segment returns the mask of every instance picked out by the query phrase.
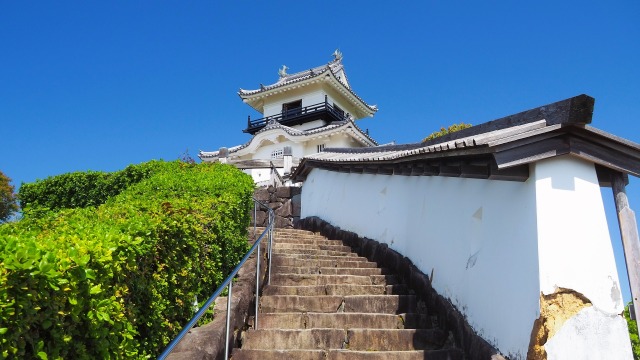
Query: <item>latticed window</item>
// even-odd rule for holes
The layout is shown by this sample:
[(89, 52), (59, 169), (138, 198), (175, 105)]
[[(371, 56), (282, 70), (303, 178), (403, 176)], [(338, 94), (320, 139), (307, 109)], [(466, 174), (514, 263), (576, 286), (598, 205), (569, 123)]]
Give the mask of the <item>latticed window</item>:
[(317, 145), (317, 152), (322, 152), (324, 150), (325, 146), (325, 144), (319, 144), (321, 145)]
[(271, 155), (271, 159), (278, 159), (283, 158), (283, 149), (280, 149), (272, 151)]

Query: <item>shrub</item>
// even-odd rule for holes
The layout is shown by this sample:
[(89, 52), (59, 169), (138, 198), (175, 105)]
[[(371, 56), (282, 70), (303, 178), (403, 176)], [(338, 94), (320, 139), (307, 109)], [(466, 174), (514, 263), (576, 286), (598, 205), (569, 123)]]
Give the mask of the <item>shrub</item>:
[(635, 360), (640, 360), (640, 339), (638, 333), (637, 320), (631, 320), (629, 310), (630, 312), (630, 306), (633, 302), (629, 302), (625, 307), (624, 312), (624, 316), (626, 320), (628, 327), (632, 349), (633, 355)]
[[(22, 221), (0, 226), (0, 294), (0, 348), (3, 357), (32, 358), (129, 358), (154, 356), (172, 339), (193, 314), (192, 303), (195, 297), (205, 300), (236, 264), (247, 249), (246, 237), (253, 186), (251, 178), (230, 166), (218, 164), (190, 165), (178, 162), (165, 163), (141, 164), (142, 169), (155, 168), (150, 176), (107, 200), (101, 205), (55, 211), (35, 206), (26, 207)], [(79, 183), (81, 189), (87, 189), (84, 183)], [(120, 175), (129, 180), (131, 175)]]
[(95, 206), (102, 204), (110, 198), (117, 195), (128, 187), (150, 176), (161, 167), (162, 162), (152, 161), (138, 165), (132, 165), (118, 172), (110, 173), (93, 171), (69, 173), (51, 177), (31, 183), (22, 184), (18, 193), (18, 197), (22, 208), (33, 207), (46, 207), (53, 210), (59, 209)]

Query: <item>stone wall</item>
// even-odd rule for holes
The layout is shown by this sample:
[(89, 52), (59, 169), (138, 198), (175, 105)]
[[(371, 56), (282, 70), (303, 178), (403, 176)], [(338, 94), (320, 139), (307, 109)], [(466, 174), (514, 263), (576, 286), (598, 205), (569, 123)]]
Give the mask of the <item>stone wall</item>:
[[(293, 228), (300, 218), (301, 208), (301, 187), (286, 187), (288, 186), (278, 187), (270, 186), (256, 189), (254, 196), (257, 200), (268, 204), (270, 208), (274, 210), (276, 216), (275, 223), (275, 228)], [(255, 225), (259, 226), (266, 226), (267, 220), (267, 211), (264, 209), (258, 209), (256, 216), (257, 220)], [(253, 218), (254, 214), (253, 211), (251, 215), (252, 219), (251, 225), (254, 226)]]

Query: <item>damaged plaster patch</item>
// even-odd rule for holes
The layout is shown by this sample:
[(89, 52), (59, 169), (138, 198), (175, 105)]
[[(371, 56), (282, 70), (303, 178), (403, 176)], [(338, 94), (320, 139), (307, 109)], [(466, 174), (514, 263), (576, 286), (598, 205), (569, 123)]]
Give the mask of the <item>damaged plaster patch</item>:
[(549, 339), (545, 345), (549, 360), (572, 359), (623, 359), (632, 360), (633, 358), (627, 325), (623, 317), (619, 315), (605, 313), (594, 306), (583, 309), (577, 314), (566, 322), (553, 338)]
[(591, 302), (585, 296), (580, 293), (570, 289), (559, 288), (555, 293), (547, 295), (540, 294), (540, 317), (535, 320), (531, 335), (529, 349), (527, 355), (527, 359), (532, 360), (547, 360), (547, 353), (545, 349), (545, 344), (560, 330), (567, 320), (571, 318), (583, 309), (592, 306)]

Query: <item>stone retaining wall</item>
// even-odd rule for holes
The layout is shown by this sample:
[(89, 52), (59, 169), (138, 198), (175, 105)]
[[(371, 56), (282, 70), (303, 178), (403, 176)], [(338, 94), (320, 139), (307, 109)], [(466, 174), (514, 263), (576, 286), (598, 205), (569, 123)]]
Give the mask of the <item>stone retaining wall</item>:
[[(256, 189), (253, 196), (259, 201), (266, 203), (274, 210), (276, 216), (275, 223), (275, 228), (293, 228), (300, 218), (301, 206), (301, 187), (279, 187), (269, 186)], [(267, 218), (267, 211), (263, 209), (258, 209), (256, 216), (257, 220), (256, 226), (266, 226)], [(251, 214), (252, 220), (251, 224), (253, 227), (253, 211)]]
[(395, 273), (399, 281), (407, 285), (417, 293), (426, 303), (429, 314), (437, 316), (439, 327), (446, 331), (450, 331), (453, 335), (456, 346), (463, 350), (467, 359), (476, 360), (504, 360), (503, 356), (490, 344), (474, 332), (460, 312), (446, 299), (440, 295), (432, 288), (430, 278), (419, 270), (410, 259), (389, 248), (386, 244), (360, 236), (354, 232), (346, 231), (332, 225), (318, 217), (313, 216), (302, 219), (296, 223), (296, 228), (317, 232), (328, 238), (341, 240), (347, 245), (352, 247), (358, 254), (378, 263), (380, 267), (388, 268)]

